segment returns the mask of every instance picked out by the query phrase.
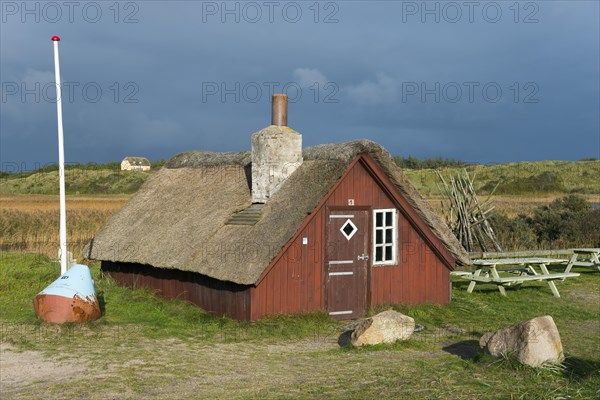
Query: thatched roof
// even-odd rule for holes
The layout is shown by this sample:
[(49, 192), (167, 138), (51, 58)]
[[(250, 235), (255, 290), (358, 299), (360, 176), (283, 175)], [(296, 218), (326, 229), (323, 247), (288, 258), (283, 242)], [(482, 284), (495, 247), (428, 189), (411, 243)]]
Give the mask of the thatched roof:
[(89, 247), (89, 258), (109, 261), (147, 264), (156, 267), (194, 271), (216, 279), (251, 285), (256, 282), (271, 260), (292, 237), (304, 220), (340, 177), (354, 158), (361, 153), (368, 153), (381, 167), (459, 263), (468, 263), (468, 255), (454, 236), (403, 175), (389, 154), (378, 144), (365, 140), (344, 143), (323, 145), (303, 149), (304, 162), (263, 208), (260, 220), (254, 225), (226, 225), (230, 215), (251, 206), (250, 171), (250, 152), (230, 153), (188, 152), (179, 154), (170, 160), (144, 184), (132, 199), (118, 212), (96, 236)]

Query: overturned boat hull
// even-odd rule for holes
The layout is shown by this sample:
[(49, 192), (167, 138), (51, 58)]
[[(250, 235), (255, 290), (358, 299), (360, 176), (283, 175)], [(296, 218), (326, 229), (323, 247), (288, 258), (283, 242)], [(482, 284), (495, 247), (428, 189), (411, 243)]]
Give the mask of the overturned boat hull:
[(33, 300), (36, 315), (43, 320), (47, 322), (60, 324), (70, 322), (86, 322), (94, 320), (101, 316), (101, 312), (100, 308), (89, 269), (86, 265), (76, 264), (55, 281), (35, 296)]

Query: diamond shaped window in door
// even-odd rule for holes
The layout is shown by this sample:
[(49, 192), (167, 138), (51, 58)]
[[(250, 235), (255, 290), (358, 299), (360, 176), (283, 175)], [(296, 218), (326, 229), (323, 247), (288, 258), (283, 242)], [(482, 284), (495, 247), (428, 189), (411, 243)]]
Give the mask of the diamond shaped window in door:
[(343, 224), (343, 225), (340, 230), (347, 240), (350, 240), (353, 236), (358, 230), (358, 229), (353, 222), (349, 219)]

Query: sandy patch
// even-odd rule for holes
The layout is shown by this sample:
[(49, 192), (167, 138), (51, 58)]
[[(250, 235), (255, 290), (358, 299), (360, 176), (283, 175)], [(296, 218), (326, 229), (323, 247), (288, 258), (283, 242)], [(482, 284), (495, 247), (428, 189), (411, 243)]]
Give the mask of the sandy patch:
[(20, 351), (12, 345), (3, 342), (0, 346), (0, 394), (3, 399), (10, 398), (10, 395), (15, 393), (24, 388), (33, 384), (38, 384), (46, 382), (59, 383), (65, 381), (71, 380), (75, 377), (80, 376), (87, 370), (87, 365), (76, 358), (60, 355), (61, 361), (55, 361), (46, 357), (43, 353), (35, 351)]

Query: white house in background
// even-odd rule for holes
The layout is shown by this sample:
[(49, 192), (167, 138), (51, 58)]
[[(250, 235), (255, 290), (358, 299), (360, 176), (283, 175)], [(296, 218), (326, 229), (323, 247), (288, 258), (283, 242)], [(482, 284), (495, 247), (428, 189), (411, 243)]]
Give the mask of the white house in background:
[(148, 159), (144, 157), (138, 157), (126, 156), (121, 163), (121, 170), (134, 171), (147, 171), (151, 169), (151, 165)]

